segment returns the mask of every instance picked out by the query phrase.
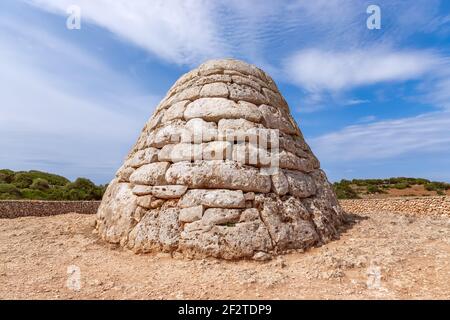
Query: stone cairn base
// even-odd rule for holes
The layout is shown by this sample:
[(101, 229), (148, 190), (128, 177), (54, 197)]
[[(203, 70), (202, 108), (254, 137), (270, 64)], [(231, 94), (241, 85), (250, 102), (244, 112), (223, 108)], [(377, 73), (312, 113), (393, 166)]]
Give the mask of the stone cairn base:
[(138, 253), (161, 251), (175, 253), (193, 258), (214, 257), (228, 259), (250, 258), (267, 260), (271, 255), (298, 249), (305, 249), (328, 242), (337, 235), (337, 227), (343, 222), (343, 214), (335, 195), (318, 161), (311, 151), (290, 113), (288, 106), (271, 77), (256, 67), (237, 60), (226, 59), (208, 61), (180, 78), (169, 91), (145, 126), (135, 146), (109, 186), (97, 214), (96, 227), (101, 237), (108, 242), (117, 243)]

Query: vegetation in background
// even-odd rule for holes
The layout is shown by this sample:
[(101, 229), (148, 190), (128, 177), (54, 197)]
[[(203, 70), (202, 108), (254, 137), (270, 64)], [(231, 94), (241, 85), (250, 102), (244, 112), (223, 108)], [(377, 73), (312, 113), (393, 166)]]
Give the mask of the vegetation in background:
[(24, 171), (16, 172), (6, 169), (0, 170), (0, 200), (18, 200), (22, 199), (37, 200), (101, 200), (102, 196), (106, 189), (107, 185), (96, 185), (91, 181), (85, 178), (79, 178), (72, 182), (66, 178), (58, 175), (39, 171)]
[(346, 180), (344, 179), (339, 182), (335, 182), (333, 185), (338, 198), (343, 199), (352, 199), (359, 198), (365, 194), (381, 194), (386, 193), (390, 189), (397, 189), (401, 190), (410, 188), (416, 185), (422, 185), (426, 191), (435, 191), (437, 195), (445, 195), (445, 191), (450, 189), (450, 183), (432, 181), (420, 178), (416, 178), (396, 177), (398, 178), (378, 179), (360, 179)]

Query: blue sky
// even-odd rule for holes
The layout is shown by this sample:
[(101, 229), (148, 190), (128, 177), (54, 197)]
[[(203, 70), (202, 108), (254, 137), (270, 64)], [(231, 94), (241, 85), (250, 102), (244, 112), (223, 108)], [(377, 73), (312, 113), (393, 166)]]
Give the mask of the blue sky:
[[(0, 107), (0, 167), (22, 170), (38, 169), (57, 173), (73, 178), (84, 175), (98, 183), (109, 182), (159, 101), (177, 78), (206, 59), (232, 56), (256, 64), (272, 75), (289, 104), (295, 118), (330, 179), (411, 176), (450, 182), (450, 1), (426, 0), (395, 1), (327, 0), (305, 1), (229, 1), (59, 0), (2, 0), (0, 4), (0, 84), (2, 100)], [(372, 3), (381, 7), (381, 30), (368, 30), (366, 8)], [(81, 30), (66, 29), (67, 8), (74, 4), (81, 8)]]

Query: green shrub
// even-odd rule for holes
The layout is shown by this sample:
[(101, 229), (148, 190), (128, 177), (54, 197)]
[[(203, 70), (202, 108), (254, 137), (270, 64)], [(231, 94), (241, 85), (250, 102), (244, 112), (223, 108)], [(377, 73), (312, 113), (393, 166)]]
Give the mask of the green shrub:
[(6, 169), (2, 169), (1, 171), (0, 169), (0, 183), (10, 184), (12, 181), (14, 177), (14, 171)]
[(344, 181), (344, 183), (340, 182), (341, 183), (335, 183), (334, 182), (333, 187), (338, 198), (339, 199), (358, 199), (359, 197), (356, 191), (352, 189), (352, 188), (349, 182)]
[(24, 199), (35, 200), (49, 200), (47, 195), (44, 191), (33, 189), (26, 188), (21, 191), (22, 192), (22, 196)]
[(42, 191), (46, 190), (50, 188), (48, 181), (44, 179), (40, 178), (36, 178), (35, 180), (34, 178), (32, 185), (29, 187), (32, 189), (40, 190)]
[(105, 186), (96, 186), (93, 182), (88, 179), (84, 178), (77, 178), (74, 182), (67, 185), (65, 187), (66, 192), (65, 195), (69, 200), (101, 200), (105, 190)]
[(0, 185), (0, 195), (2, 195), (1, 199), (17, 199), (21, 197), (21, 192), (15, 185), (2, 183)]
[(425, 185), (425, 189), (429, 191), (434, 191), (445, 190), (450, 189), (450, 184), (442, 182), (431, 182), (426, 184)]
[(89, 193), (88, 195), (85, 191), (78, 189), (69, 189), (71, 190), (67, 190), (64, 194), (64, 198), (67, 200), (75, 201), (84, 200), (90, 200), (89, 197)]
[(21, 172), (16, 174), (15, 175), (12, 182), (15, 186), (21, 189), (29, 188), (33, 182), (33, 178), (27, 173), (25, 172)]
[(410, 185), (408, 183), (404, 182), (401, 182), (397, 183), (391, 186), (392, 188), (399, 189), (405, 189), (410, 187)]
[(46, 195), (48, 200), (60, 201), (63, 200), (69, 200), (65, 195), (65, 189), (60, 187), (55, 187), (57, 188), (52, 188), (46, 191)]
[(378, 187), (379, 186), (373, 185), (369, 185), (367, 188), (367, 192), (371, 194), (380, 193), (384, 193), (386, 192)]
[(44, 179), (48, 181), (49, 185), (54, 186), (64, 186), (71, 182), (66, 178), (61, 176), (45, 172), (38, 171), (34, 170), (32, 170), (28, 172), (29, 175), (33, 180), (39, 178)]

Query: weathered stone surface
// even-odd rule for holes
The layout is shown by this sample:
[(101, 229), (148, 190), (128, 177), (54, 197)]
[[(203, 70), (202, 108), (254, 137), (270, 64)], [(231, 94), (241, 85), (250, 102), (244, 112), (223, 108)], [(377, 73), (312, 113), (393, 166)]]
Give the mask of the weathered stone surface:
[(152, 130), (154, 129), (161, 124), (163, 116), (165, 116), (161, 113), (155, 113), (150, 119), (146, 126), (145, 130)]
[(253, 192), (246, 192), (244, 195), (246, 201), (251, 201), (255, 199), (255, 193)]
[(153, 186), (152, 189), (152, 195), (157, 198), (164, 199), (174, 199), (179, 198), (184, 194), (185, 194), (187, 190), (187, 186), (179, 185), (166, 185), (164, 186)]
[(257, 91), (259, 93), (261, 90), (261, 85), (256, 81), (248, 76), (233, 75), (231, 78), (232, 78), (233, 82), (239, 85), (244, 85), (250, 87), (251, 87)]
[(306, 173), (311, 172), (314, 170), (314, 165), (311, 159), (300, 158), (294, 154), (284, 150), (280, 150), (282, 151), (279, 154), (279, 160), (280, 168), (282, 168), (294, 170), (301, 171)]
[(203, 97), (221, 97), (226, 98), (229, 96), (229, 92), (228, 87), (225, 83), (219, 82), (215, 83), (212, 83), (204, 85), (200, 92), (200, 96)]
[(267, 103), (265, 96), (250, 86), (237, 84), (238, 83), (234, 83), (228, 86), (229, 90), (229, 98), (236, 101), (244, 101), (252, 103), (256, 105)]
[(316, 191), (316, 186), (312, 177), (311, 176), (300, 172), (285, 170), (285, 174), (287, 178), (289, 186), (289, 192), (290, 194), (300, 198), (305, 198), (314, 195)]
[(254, 208), (250, 208), (246, 209), (242, 212), (240, 217), (239, 222), (249, 222), (253, 221), (258, 220), (260, 219), (260, 215), (258, 209)]
[(152, 193), (152, 188), (151, 186), (141, 185), (135, 185), (132, 190), (133, 194), (140, 196), (149, 195)]
[(150, 147), (151, 148), (143, 149), (145, 150), (140, 150), (135, 153), (125, 162), (125, 166), (127, 167), (138, 168), (142, 166), (143, 165), (148, 164), (154, 162), (158, 160), (158, 149)]
[(269, 89), (263, 88), (262, 90), (269, 104), (281, 109), (288, 111), (289, 109), (287, 102), (284, 99), (279, 93)]
[(182, 135), (186, 132), (186, 128), (184, 127), (185, 123), (179, 120), (175, 120), (175, 121), (164, 126), (160, 128), (156, 131), (148, 135), (147, 145), (151, 147), (160, 148), (168, 144), (172, 144), (179, 143)]
[(291, 122), (287, 114), (281, 110), (271, 106), (263, 104), (259, 108), (260, 111), (263, 117), (263, 123), (267, 128), (278, 129), (283, 132), (289, 135), (297, 135), (299, 134), (297, 129)]
[(196, 258), (213, 257), (228, 259), (246, 259), (265, 260), (292, 249), (304, 249), (325, 243), (335, 238), (344, 219), (332, 187), (290, 113), (288, 106), (271, 77), (261, 70), (244, 62), (231, 59), (208, 61), (180, 78), (164, 97), (147, 123), (124, 163), (109, 186), (97, 214), (96, 228), (103, 239), (126, 246), (136, 252), (166, 251)]
[(161, 209), (149, 210), (137, 225), (131, 231), (128, 237), (128, 242), (127, 246), (134, 251), (138, 253), (142, 253), (161, 250), (168, 252), (173, 251), (178, 245), (180, 233), (180, 227), (178, 219), (179, 214), (179, 210), (175, 208), (169, 208), (167, 209)]
[(194, 101), (194, 100), (199, 98), (200, 96), (200, 91), (202, 88), (202, 86), (192, 86), (194, 87), (189, 87), (179, 92), (167, 100), (167, 105), (172, 105), (183, 100), (187, 100)]
[(255, 251), (271, 251), (273, 248), (267, 228), (259, 221), (239, 223), (231, 227), (227, 226), (205, 226), (201, 221), (197, 221), (188, 225), (196, 225), (186, 229), (181, 234), (179, 248), (188, 256), (199, 258), (209, 256), (226, 259), (249, 258), (253, 256)]
[(272, 260), (273, 256), (270, 254), (266, 252), (260, 251), (258, 251), (253, 255), (252, 259), (258, 261), (268, 261)]
[(261, 167), (270, 165), (272, 154), (266, 150), (262, 148), (258, 148), (258, 145), (253, 143), (238, 143), (233, 145), (232, 156), (232, 160), (242, 164), (250, 165), (258, 167)]
[(218, 74), (211, 74), (213, 75), (205, 76), (201, 77), (195, 80), (194, 85), (204, 85), (217, 82), (230, 83), (232, 80), (230, 75)]
[(221, 208), (245, 208), (245, 200), (243, 192), (240, 190), (214, 189), (193, 189), (188, 191), (180, 200), (179, 205), (182, 208), (186, 208), (195, 206), (202, 205), (206, 207)]
[(201, 98), (196, 100), (188, 105), (184, 114), (184, 119), (189, 120), (195, 118), (201, 118), (207, 121), (213, 121), (217, 122), (221, 119), (237, 119), (241, 118), (258, 123), (261, 119), (261, 114), (256, 106), (248, 103), (239, 103), (223, 98)]
[(213, 208), (208, 208), (204, 213), (202, 219), (203, 223), (208, 224), (218, 225), (227, 224), (231, 224), (239, 222), (240, 215), (242, 210), (236, 209)]
[(165, 174), (170, 164), (169, 162), (157, 162), (142, 166), (133, 173), (130, 178), (131, 183), (139, 185), (165, 185)]
[[(261, 216), (264, 223), (268, 228), (272, 240), (277, 247), (281, 250), (296, 248), (306, 248), (318, 242), (319, 238), (315, 230), (313, 220), (304, 220), (302, 214), (295, 214), (290, 208), (286, 208), (284, 202), (279, 199), (262, 195), (258, 195), (256, 201), (259, 202), (262, 208), (261, 212)], [(299, 200), (298, 203), (302, 204)]]
[(202, 219), (204, 209), (203, 205), (199, 205), (194, 207), (182, 208), (180, 211), (179, 220), (180, 222), (189, 223)]
[(137, 207), (137, 198), (131, 191), (130, 185), (126, 183), (120, 183), (116, 180), (113, 180), (108, 187), (105, 193), (105, 197), (100, 206), (97, 213), (97, 221), (98, 231), (104, 240), (114, 243), (121, 243), (126, 237), (126, 235), (134, 225), (133, 215)]
[(118, 177), (118, 182), (129, 182), (130, 177), (131, 175), (134, 171), (134, 169), (130, 167), (122, 166), (118, 171), (116, 174), (117, 179)]
[(149, 209), (153, 208), (152, 207), (152, 205), (151, 205), (154, 199), (152, 195), (144, 195), (146, 196), (141, 196), (137, 198), (137, 205), (144, 208)]
[(188, 143), (197, 143), (208, 142), (216, 140), (218, 133), (217, 124), (213, 122), (207, 122), (200, 118), (195, 118), (188, 121), (185, 126), (185, 130), (181, 138), (181, 142)]
[(243, 119), (221, 119), (218, 123), (218, 130), (221, 131), (229, 130), (238, 131), (244, 131), (244, 132), (251, 129), (259, 127), (259, 124)]
[(289, 191), (289, 184), (287, 178), (281, 169), (279, 171), (271, 176), (272, 182), (272, 191), (281, 196), (282, 196), (288, 193)]
[(259, 78), (263, 80), (265, 79), (263, 72), (255, 66), (246, 63), (238, 60), (230, 59), (222, 59), (220, 60), (210, 60), (203, 64), (198, 68), (199, 72), (203, 72), (207, 70), (229, 70), (236, 71), (242, 74), (251, 75)]
[(163, 148), (161, 150), (159, 154), (159, 161), (163, 161), (178, 162), (183, 161), (206, 160), (222, 160), (226, 159), (227, 154), (231, 153), (232, 147), (232, 143), (225, 141), (213, 141), (208, 143), (196, 144), (182, 143), (174, 145), (167, 145)]
[(216, 188), (237, 189), (245, 191), (262, 192), (269, 192), (271, 187), (271, 181), (269, 176), (265, 176), (260, 174), (259, 170), (250, 166), (245, 166), (233, 161), (227, 160), (225, 161), (215, 160), (210, 161), (180, 162), (174, 164), (167, 170), (166, 177), (167, 182), (171, 184), (180, 184), (187, 185), (191, 188)]
[(188, 103), (190, 103), (190, 100), (184, 100), (179, 102), (178, 102), (169, 107), (162, 117), (161, 122), (164, 123), (168, 122), (172, 120), (181, 119), (183, 119), (184, 115), (184, 112)]

